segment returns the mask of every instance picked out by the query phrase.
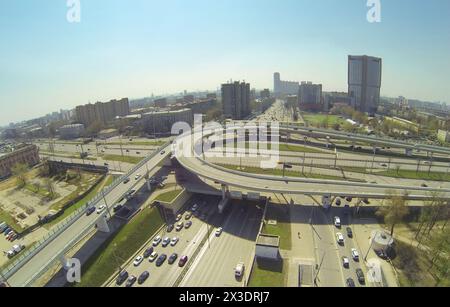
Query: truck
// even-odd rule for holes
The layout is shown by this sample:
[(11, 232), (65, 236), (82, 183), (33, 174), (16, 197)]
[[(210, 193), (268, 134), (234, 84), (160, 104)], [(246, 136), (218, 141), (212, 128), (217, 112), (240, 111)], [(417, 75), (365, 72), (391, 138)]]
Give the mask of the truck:
[(14, 245), (11, 250), (10, 249), (7, 253), (7, 257), (11, 259), (12, 258), (16, 255), (18, 254), (25, 249), (25, 246), (23, 245)]
[(242, 277), (244, 273), (245, 269), (245, 266), (243, 262), (239, 262), (236, 266), (234, 270), (235, 272), (235, 276), (237, 279)]

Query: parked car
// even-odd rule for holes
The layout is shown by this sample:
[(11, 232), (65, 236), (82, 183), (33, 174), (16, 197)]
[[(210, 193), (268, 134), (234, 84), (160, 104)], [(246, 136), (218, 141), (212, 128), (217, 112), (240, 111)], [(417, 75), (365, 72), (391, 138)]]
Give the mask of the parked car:
[(178, 237), (174, 237), (174, 239), (173, 237), (170, 243), (171, 246), (174, 246), (178, 243), (179, 239)]
[(335, 203), (336, 203), (337, 206), (341, 206), (341, 199), (338, 198)]
[(89, 206), (86, 210), (86, 216), (90, 216), (92, 214), (96, 211), (96, 207), (94, 206), (90, 207)]
[(359, 260), (359, 255), (358, 251), (354, 248), (351, 249), (351, 254), (354, 261), (358, 262)]
[(223, 230), (223, 228), (221, 227), (219, 228), (217, 228), (215, 232), (216, 237), (218, 237), (222, 234)]
[(150, 255), (154, 252), (154, 248), (152, 247), (147, 248), (144, 252), (143, 256), (145, 257), (143, 258), (147, 258), (151, 256)]
[(346, 281), (347, 288), (348, 287), (354, 287), (356, 286), (354, 280), (352, 278), (348, 278)]
[(340, 245), (344, 245), (344, 235), (343, 237), (342, 233), (336, 233), (336, 239), (338, 244)]
[(356, 275), (360, 284), (365, 284), (365, 276), (362, 270), (363, 269), (358, 268), (357, 270), (356, 268)]
[(347, 197), (346, 200), (347, 202), (351, 202), (353, 198), (351, 197)]
[(388, 259), (389, 257), (385, 251), (381, 250), (375, 250), (376, 255), (380, 258), (384, 260)]
[(180, 221), (182, 219), (182, 215), (180, 214), (179, 213), (176, 217), (176, 222)]
[(370, 202), (368, 198), (364, 198), (363, 201), (366, 205), (370, 204)]
[(196, 212), (198, 209), (198, 205), (196, 204), (195, 203), (191, 209), (192, 212)]
[(155, 247), (159, 245), (159, 244), (162, 240), (161, 236), (156, 236), (158, 237), (155, 237), (152, 244), (154, 248)]
[(149, 256), (149, 262), (154, 262), (158, 257), (158, 253), (154, 252)]
[(166, 247), (170, 244), (171, 240), (169, 237), (165, 237), (162, 241), (162, 247)]
[(158, 267), (162, 265), (165, 261), (167, 259), (167, 255), (165, 254), (161, 254), (156, 261), (156, 266), (158, 266)]
[(339, 217), (334, 217), (334, 223), (335, 227), (340, 228), (341, 226), (341, 221)]
[(148, 271), (144, 271), (139, 277), (138, 280), (138, 284), (141, 285), (149, 278), (150, 274)]
[(144, 258), (143, 256), (140, 256), (136, 257), (136, 258), (133, 263), (134, 266), (137, 267), (143, 262)]
[(353, 238), (353, 233), (351, 228), (349, 227), (346, 228), (347, 234), (347, 235), (349, 238)]
[(188, 259), (188, 256), (182, 256), (179, 261), (178, 266), (181, 267), (185, 267), (183, 266), (187, 263)]
[(184, 228), (184, 224), (185, 223), (182, 222), (178, 223), (176, 227), (176, 231), (178, 231), (178, 232), (182, 230)]
[(176, 253), (174, 253), (169, 257), (168, 262), (171, 266), (174, 262), (175, 262), (178, 257), (178, 254)]
[(129, 275), (127, 271), (122, 271), (118, 276), (116, 280), (116, 284), (120, 286), (121, 285), (128, 279)]
[(188, 223), (187, 221), (184, 227), (187, 229), (189, 229), (192, 225), (193, 224), (192, 221), (188, 221)]
[(192, 216), (192, 213), (188, 212), (185, 216), (185, 220), (189, 220)]
[(126, 285), (126, 287), (132, 287), (137, 280), (136, 276), (132, 275), (128, 278)]
[(174, 225), (173, 224), (169, 224), (167, 227), (166, 231), (169, 233), (174, 229)]

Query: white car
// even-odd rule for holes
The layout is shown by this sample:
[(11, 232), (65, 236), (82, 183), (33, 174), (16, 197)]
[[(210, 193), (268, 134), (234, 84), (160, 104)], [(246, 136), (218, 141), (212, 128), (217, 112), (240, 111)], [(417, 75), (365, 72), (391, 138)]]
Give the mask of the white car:
[(348, 258), (349, 257), (344, 257), (346, 256), (342, 257), (342, 263), (344, 268), (349, 268), (350, 264), (350, 262)]
[(223, 230), (223, 228), (221, 227), (219, 228), (217, 228), (215, 232), (216, 237), (218, 237), (222, 234)]
[(137, 267), (141, 264), (144, 259), (144, 257), (143, 256), (139, 256), (134, 260), (133, 264), (136, 268)]
[(158, 257), (158, 253), (154, 252), (149, 256), (149, 262), (154, 262)]
[(102, 205), (98, 207), (96, 211), (98, 213), (96, 214), (101, 214), (102, 212), (106, 210), (106, 205)]
[(138, 174), (135, 176), (135, 180), (137, 180), (141, 178), (141, 176), (142, 175)]
[(170, 243), (171, 246), (174, 246), (178, 243), (179, 239), (178, 237), (174, 237), (174, 239), (173, 237)]
[(344, 237), (342, 233), (336, 233), (336, 237), (337, 243), (343, 245), (344, 243)]
[(157, 236), (153, 241), (152, 245), (155, 247), (158, 246), (162, 239), (161, 236)]
[(165, 237), (162, 241), (162, 247), (166, 247), (171, 243), (171, 239), (169, 237)]
[(335, 227), (340, 228), (341, 226), (341, 221), (339, 217), (334, 217), (334, 223)]
[(198, 205), (196, 204), (195, 203), (191, 209), (192, 212), (194, 212), (198, 210)]
[(245, 267), (244, 263), (240, 262), (241, 263), (238, 263), (234, 270), (235, 272), (235, 277), (238, 278), (242, 277), (244, 273)]
[(359, 254), (357, 250), (358, 249), (352, 248), (351, 250), (351, 254), (354, 261), (359, 261)]
[(185, 223), (181, 222), (177, 224), (176, 227), (176, 231), (180, 231), (184, 228), (184, 224)]

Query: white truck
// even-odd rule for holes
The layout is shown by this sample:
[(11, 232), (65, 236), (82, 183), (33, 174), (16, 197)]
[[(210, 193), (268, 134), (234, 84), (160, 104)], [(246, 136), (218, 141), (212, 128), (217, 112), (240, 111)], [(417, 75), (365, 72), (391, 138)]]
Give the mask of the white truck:
[(241, 262), (237, 264), (234, 270), (235, 272), (235, 277), (237, 278), (241, 278), (243, 276), (245, 268), (245, 266), (243, 262)]
[(11, 250), (10, 249), (7, 253), (7, 257), (10, 258), (11, 258), (18, 254), (23, 250), (25, 249), (25, 246), (23, 245), (14, 245)]

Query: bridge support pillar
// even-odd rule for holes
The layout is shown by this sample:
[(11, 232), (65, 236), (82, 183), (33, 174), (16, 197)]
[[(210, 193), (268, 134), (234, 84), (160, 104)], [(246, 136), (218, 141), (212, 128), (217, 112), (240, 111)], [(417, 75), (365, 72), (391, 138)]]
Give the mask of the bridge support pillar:
[(109, 233), (110, 231), (110, 229), (105, 216), (106, 215), (102, 215), (97, 221), (97, 223), (96, 223), (98, 231), (106, 233)]
[(223, 200), (227, 198), (228, 186), (224, 185), (222, 185), (222, 198)]
[(65, 271), (68, 271), (71, 267), (71, 266), (65, 256), (66, 255), (61, 255), (60, 257), (60, 261), (62, 266)]
[(150, 181), (150, 178), (146, 180), (147, 188), (148, 191), (151, 192), (152, 188)]

